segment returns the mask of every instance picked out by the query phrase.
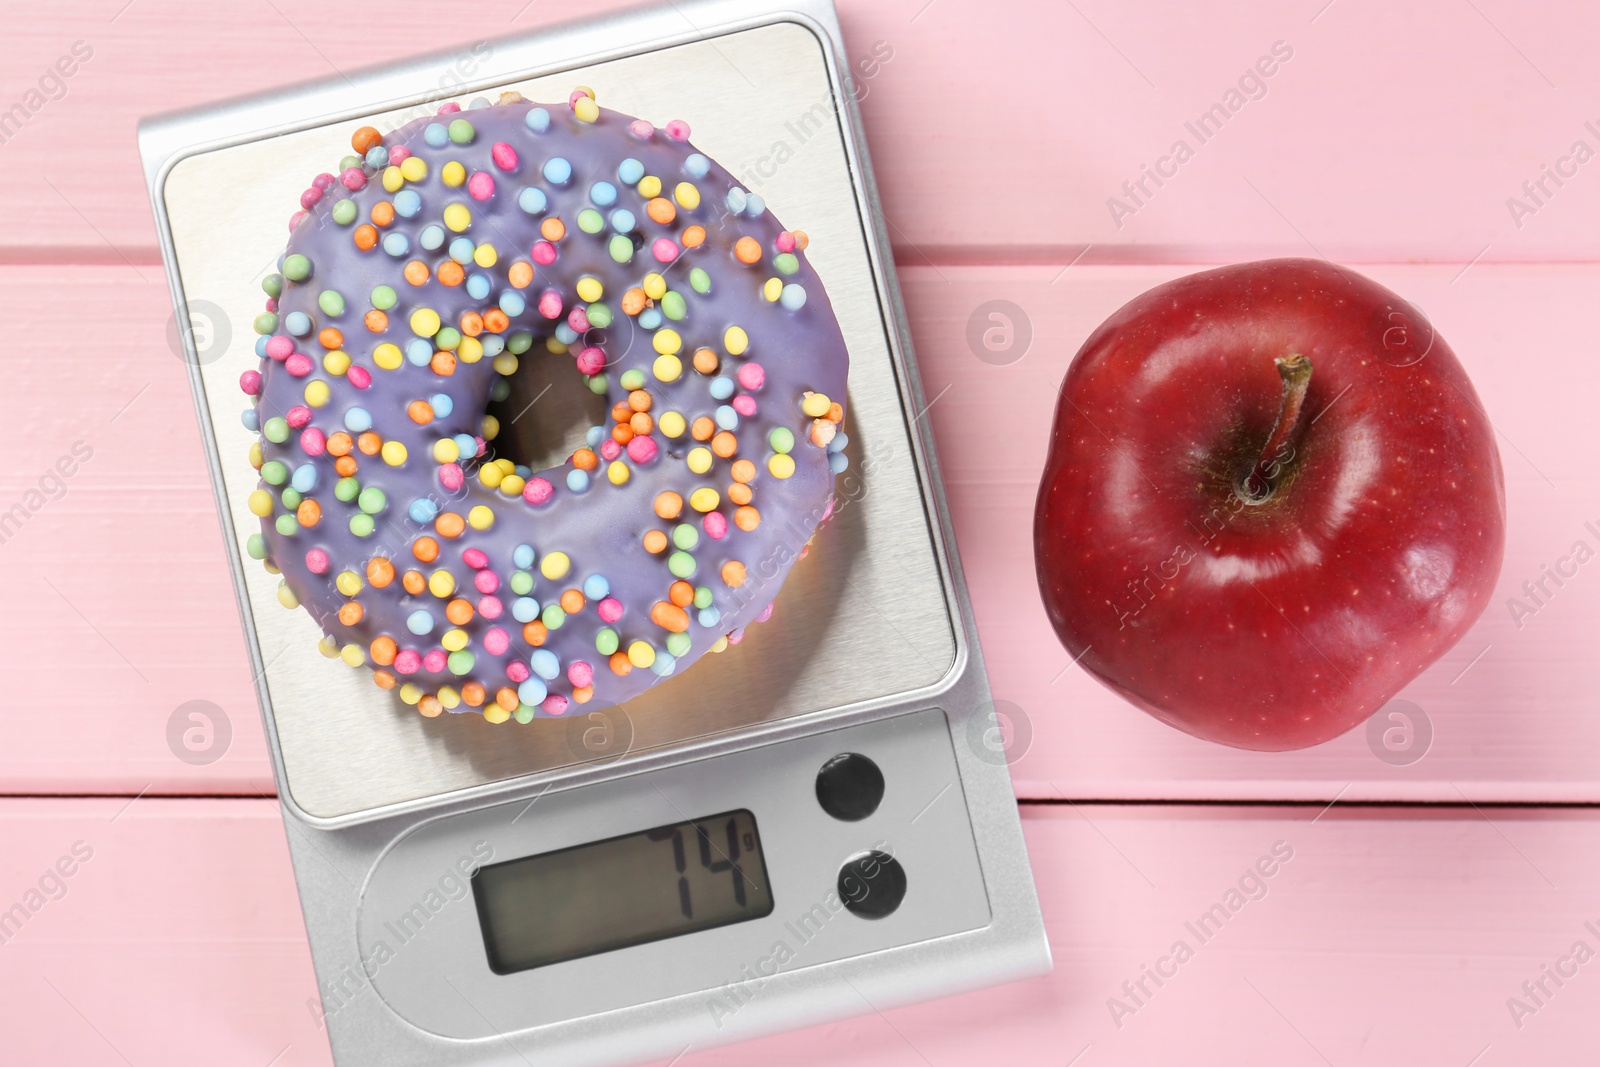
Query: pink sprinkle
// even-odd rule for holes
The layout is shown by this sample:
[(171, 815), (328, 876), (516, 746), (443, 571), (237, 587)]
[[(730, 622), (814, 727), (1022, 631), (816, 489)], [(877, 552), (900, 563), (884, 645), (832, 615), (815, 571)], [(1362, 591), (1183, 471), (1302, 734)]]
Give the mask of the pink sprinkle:
[(363, 169), (359, 167), (351, 167), (344, 170), (339, 177), (342, 184), (351, 191), (359, 191), (367, 185), (367, 178)]
[(305, 454), (313, 457), (323, 455), (326, 449), (326, 438), (323, 431), (315, 427), (308, 427), (302, 431), (300, 438), (300, 447)]
[(268, 339), (266, 346), (267, 355), (274, 360), (282, 361), (294, 352), (293, 340), (285, 336), (277, 335)]
[(422, 665), (425, 670), (431, 673), (437, 673), (442, 671), (446, 668), (448, 660), (447, 653), (442, 649), (433, 649), (422, 657)]
[(492, 620), (500, 617), (503, 612), (503, 604), (499, 598), (491, 595), (480, 598), (477, 607), (478, 612), (483, 618)]
[(305, 557), (306, 568), (313, 574), (324, 574), (330, 569), (330, 560), (327, 552), (321, 549), (315, 549), (307, 550)]
[(778, 253), (792, 253), (797, 246), (794, 236), (791, 231), (781, 231), (775, 242)]
[(618, 458), (622, 453), (622, 446), (613, 439), (609, 438), (601, 444), (600, 454), (603, 459), (609, 462)]
[(646, 120), (640, 119), (635, 119), (629, 126), (630, 133), (637, 138), (644, 140), (648, 140), (653, 134), (655, 130), (653, 124)]
[(300, 203), (302, 208), (310, 210), (320, 199), (322, 195), (322, 190), (313, 186), (305, 191), (300, 198)]
[(462, 553), (462, 562), (477, 571), (488, 565), (488, 559), (487, 554), (477, 548), (467, 548)]
[(460, 105), (455, 102), (447, 102), (438, 109), (437, 114), (441, 115), (457, 113), (461, 111)]
[(592, 375), (600, 373), (605, 368), (605, 354), (601, 348), (594, 346), (589, 346), (577, 354), (576, 361), (577, 370), (583, 375)]
[(745, 629), (741, 628), (726, 635), (730, 645), (738, 645), (742, 641)]
[(569, 313), (567, 317), (568, 325), (576, 332), (581, 333), (588, 332), (590, 325), (586, 311), (582, 306), (575, 306)]
[(439, 469), (439, 476), (441, 484), (448, 490), (455, 491), (460, 489), (464, 480), (464, 472), (458, 463), (442, 464)]
[(493, 570), (481, 569), (474, 576), (474, 585), (478, 592), (485, 594), (492, 594), (498, 590), (500, 582), (498, 576)]
[(667, 263), (671, 262), (677, 257), (679, 250), (677, 244), (670, 239), (662, 237), (655, 240), (652, 244), (652, 254), (658, 262)]
[(650, 435), (636, 435), (630, 439), (626, 447), (627, 454), (634, 463), (642, 465), (650, 463), (658, 455), (658, 446)]
[(747, 363), (740, 367), (737, 377), (741, 387), (753, 391), (758, 390), (763, 386), (765, 378), (764, 368), (756, 363)]
[(721, 512), (713, 511), (706, 514), (703, 521), (703, 526), (707, 536), (713, 540), (720, 540), (726, 537), (728, 532), (728, 523), (726, 517)]
[(527, 680), (531, 673), (527, 664), (517, 660), (513, 660), (506, 665), (505, 672), (508, 679), (516, 684)]
[(330, 187), (336, 180), (332, 173), (322, 172), (312, 179), (312, 186), (320, 191), (323, 191)]
[(285, 367), (289, 374), (296, 377), (303, 377), (311, 373), (314, 368), (313, 361), (303, 353), (294, 353), (285, 362)]
[(467, 186), (469, 194), (476, 200), (485, 201), (493, 196), (495, 189), (495, 183), (493, 177), (486, 172), (479, 171), (474, 173), (468, 180)]
[(746, 417), (753, 417), (757, 414), (758, 406), (755, 398), (747, 394), (741, 394), (732, 400), (731, 405), (739, 415)]
[(769, 602), (755, 618), (753, 621), (758, 623), (767, 621), (772, 616), (774, 609), (774, 604)]
[(585, 661), (575, 661), (568, 668), (568, 679), (574, 687), (584, 688), (593, 684), (593, 666)]
[(563, 302), (560, 294), (554, 290), (545, 290), (540, 296), (537, 307), (542, 316), (550, 320), (555, 320), (561, 317), (562, 306)]
[(290, 218), (288, 226), (289, 230), (293, 231), (302, 221), (308, 217), (308, 211), (302, 210), (294, 213)]
[(266, 301), (265, 308), (268, 312), (276, 313), (279, 309), (279, 301), (275, 298), (270, 298)]
[(421, 655), (414, 650), (407, 649), (399, 652), (395, 658), (393, 665), (395, 672), (402, 675), (411, 675), (421, 668)]
[(549, 266), (557, 260), (557, 250), (554, 244), (546, 240), (540, 240), (531, 248), (531, 256), (536, 263), (542, 266)]
[(286, 411), (286, 421), (292, 429), (301, 429), (309, 425), (312, 415), (310, 408), (304, 405), (297, 405)]
[(608, 623), (613, 623), (621, 619), (624, 609), (622, 603), (615, 598), (608, 596), (600, 601), (597, 607), (597, 612), (602, 621)]
[(526, 503), (536, 506), (545, 503), (553, 496), (554, 488), (552, 483), (541, 477), (535, 477), (527, 480), (524, 487), (523, 498)]
[(486, 651), (493, 655), (501, 655), (509, 649), (510, 639), (506, 631), (498, 627), (494, 627), (486, 632), (483, 639), (483, 644)]
[(250, 370), (240, 374), (240, 388), (247, 395), (254, 396), (259, 395), (261, 389), (262, 377), (258, 371)]
[(562, 715), (568, 708), (568, 698), (560, 694), (549, 694), (541, 705), (544, 711), (550, 715), (555, 716)]
[(668, 122), (664, 129), (667, 136), (676, 141), (687, 141), (690, 135), (690, 126), (682, 120), (673, 120)]
[(351, 385), (357, 389), (364, 390), (371, 386), (372, 379), (370, 371), (360, 366), (351, 366), (347, 371), (346, 376)]
[(519, 158), (514, 148), (506, 142), (495, 142), (491, 150), (491, 158), (496, 167), (504, 171), (514, 171), (518, 164)]
[(830, 496), (827, 502), (824, 513), (818, 523), (824, 522), (831, 517), (834, 510), (834, 498)]
[(486, 451), (486, 439), (480, 435), (474, 438), (475, 444), (475, 450), (472, 457), (484, 455)]
[(405, 145), (399, 145), (389, 149), (388, 154), (388, 164), (398, 166), (413, 154)]
[(592, 94), (575, 88), (569, 95), (569, 108), (575, 108), (578, 101), (587, 98), (593, 99)]

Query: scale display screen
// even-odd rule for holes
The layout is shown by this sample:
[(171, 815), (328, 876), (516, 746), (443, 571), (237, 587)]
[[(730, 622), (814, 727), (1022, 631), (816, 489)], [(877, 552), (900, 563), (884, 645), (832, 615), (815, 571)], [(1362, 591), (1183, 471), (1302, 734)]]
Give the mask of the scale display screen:
[(774, 908), (755, 818), (748, 810), (736, 810), (491, 865), (476, 871), (473, 888), (490, 967), (502, 975), (765, 916)]

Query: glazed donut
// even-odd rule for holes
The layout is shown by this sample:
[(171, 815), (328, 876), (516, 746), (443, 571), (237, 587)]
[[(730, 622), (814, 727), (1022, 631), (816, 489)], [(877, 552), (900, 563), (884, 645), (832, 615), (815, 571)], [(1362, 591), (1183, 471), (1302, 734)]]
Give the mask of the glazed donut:
[[(681, 121), (661, 127), (601, 108), (583, 87), (562, 106), (537, 106), (517, 94), (445, 107), (384, 137), (373, 127), (359, 129), (337, 175), (321, 174), (306, 191), (256, 325), (259, 368), (241, 376), (259, 483), (247, 503), (262, 524), (245, 548), (280, 577), (279, 601), (309, 610), (323, 628), (322, 651), (362, 669), (424, 715), (475, 711), (496, 722), (565, 714), (576, 704), (599, 708), (629, 699), (760, 621), (793, 562), (831, 509), (834, 474), (844, 469), (847, 348), (799, 231), (788, 231), (722, 168), (694, 149)], [(612, 405), (609, 423), (588, 429), (587, 444), (554, 468), (535, 472), (495, 453), (500, 426), (487, 408), (510, 393), (508, 378), (530, 360), (564, 360)]]

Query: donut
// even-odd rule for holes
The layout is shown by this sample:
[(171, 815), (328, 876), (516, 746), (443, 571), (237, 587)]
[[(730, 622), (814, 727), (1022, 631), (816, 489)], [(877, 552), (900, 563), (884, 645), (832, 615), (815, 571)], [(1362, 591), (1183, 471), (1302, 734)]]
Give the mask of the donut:
[[(771, 599), (831, 509), (834, 475), (845, 469), (847, 348), (800, 231), (785, 230), (754, 194), (692, 145), (684, 122), (662, 126), (598, 107), (591, 90), (578, 88), (564, 105), (538, 105), (516, 94), (446, 106), (385, 136), (370, 126), (357, 131), (337, 174), (320, 174), (303, 195), (256, 324), (258, 365), (240, 377), (258, 482), (246, 503), (260, 521), (245, 550), (280, 578), (277, 598), (288, 609), (306, 608), (322, 628), (321, 651), (362, 670), (424, 716), (476, 712), (493, 722), (532, 720), (621, 703), (731, 642), (770, 612)], [(610, 413), (559, 466), (535, 471), (496, 451), (502, 428), (489, 407), (510, 395), (510, 379), (534, 360), (558, 360), (610, 404)], [(551, 417), (534, 403), (519, 418)]]

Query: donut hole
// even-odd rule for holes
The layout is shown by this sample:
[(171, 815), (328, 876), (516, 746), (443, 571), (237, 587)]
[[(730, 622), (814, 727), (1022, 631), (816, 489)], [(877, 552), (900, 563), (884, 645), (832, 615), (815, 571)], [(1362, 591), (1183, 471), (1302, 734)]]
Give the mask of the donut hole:
[(606, 425), (610, 406), (606, 395), (593, 393), (581, 375), (575, 372), (570, 357), (523, 357), (516, 373), (507, 379), (511, 393), (503, 400), (490, 402), (486, 413), (497, 418), (501, 429), (493, 444), (495, 456), (540, 471), (564, 464), (575, 451), (586, 446), (585, 433), (594, 425)]

